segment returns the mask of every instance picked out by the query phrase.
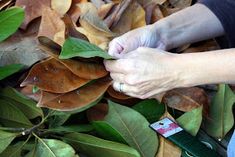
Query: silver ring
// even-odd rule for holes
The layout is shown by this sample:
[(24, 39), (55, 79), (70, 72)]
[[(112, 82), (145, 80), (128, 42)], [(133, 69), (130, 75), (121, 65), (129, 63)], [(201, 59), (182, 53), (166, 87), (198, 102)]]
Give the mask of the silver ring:
[(123, 89), (124, 83), (119, 83), (119, 92), (123, 92)]

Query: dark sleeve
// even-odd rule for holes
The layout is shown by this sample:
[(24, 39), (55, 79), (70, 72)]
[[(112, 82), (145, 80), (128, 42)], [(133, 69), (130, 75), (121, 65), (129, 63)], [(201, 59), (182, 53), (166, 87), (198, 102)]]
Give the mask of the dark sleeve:
[(235, 47), (235, 0), (199, 0), (198, 2), (203, 4), (209, 8), (218, 18), (223, 26), (225, 33), (226, 38), (228, 42), (228, 44), (230, 48)]

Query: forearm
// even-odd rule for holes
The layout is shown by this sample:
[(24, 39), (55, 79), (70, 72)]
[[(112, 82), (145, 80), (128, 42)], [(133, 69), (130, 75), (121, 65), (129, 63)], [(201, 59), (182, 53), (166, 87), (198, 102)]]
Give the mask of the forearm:
[(225, 50), (222, 50), (214, 51), (199, 53), (177, 54), (175, 58), (176, 63), (175, 61), (174, 63), (179, 71), (177, 77), (181, 79), (180, 80), (182, 87), (187, 87), (206, 84), (228, 83), (234, 84), (235, 82), (235, 49), (229, 49)]
[(167, 50), (181, 46), (185, 44), (192, 43), (212, 38), (220, 36), (224, 34), (224, 31), (222, 26), (218, 18), (205, 6), (201, 4), (196, 4), (192, 6), (182, 10), (167, 17), (153, 24), (153, 26), (156, 31), (156, 33), (159, 33), (162, 39), (165, 42)]

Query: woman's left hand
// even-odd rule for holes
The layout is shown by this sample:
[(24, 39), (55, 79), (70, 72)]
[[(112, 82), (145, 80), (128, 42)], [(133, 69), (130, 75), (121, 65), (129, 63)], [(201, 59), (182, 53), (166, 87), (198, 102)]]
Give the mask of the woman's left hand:
[(183, 83), (181, 79), (181, 69), (183, 68), (178, 67), (178, 54), (174, 54), (157, 49), (145, 48), (141, 47), (129, 53), (124, 55), (121, 59), (115, 60), (108, 60), (104, 62), (106, 68), (110, 73), (110, 75), (113, 80), (113, 86), (115, 90), (120, 91), (130, 96), (135, 97), (142, 99), (150, 98), (156, 95), (174, 88), (182, 87)]

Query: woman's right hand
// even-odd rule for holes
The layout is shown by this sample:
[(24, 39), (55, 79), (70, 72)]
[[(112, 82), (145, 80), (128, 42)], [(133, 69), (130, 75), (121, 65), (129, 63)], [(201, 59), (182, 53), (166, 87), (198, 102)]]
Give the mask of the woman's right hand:
[(131, 31), (124, 34), (123, 35), (112, 40), (109, 45), (109, 51), (108, 53), (112, 56), (116, 58), (122, 58), (122, 56), (126, 53), (136, 50), (139, 47), (143, 47), (156, 48), (164, 50), (166, 50), (166, 45), (163, 40), (162, 40), (159, 32), (155, 25), (147, 25), (149, 26), (142, 27)]

